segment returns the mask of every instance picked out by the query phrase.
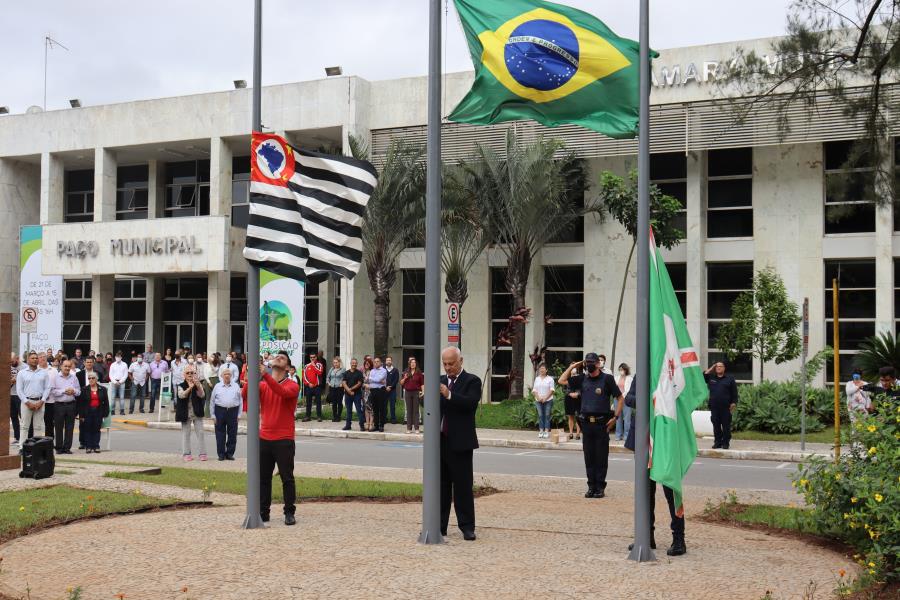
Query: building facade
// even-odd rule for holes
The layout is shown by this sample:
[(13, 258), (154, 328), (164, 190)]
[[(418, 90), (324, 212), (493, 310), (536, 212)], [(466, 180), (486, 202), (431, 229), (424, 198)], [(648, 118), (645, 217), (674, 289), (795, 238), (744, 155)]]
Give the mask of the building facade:
[[(246, 328), (246, 264), (241, 256), (248, 213), (250, 89), (0, 117), (0, 311), (18, 311), (18, 227), (30, 224), (44, 225), (43, 273), (65, 276), (63, 347), (102, 350), (187, 346), (197, 350), (243, 350)], [(900, 219), (889, 204), (877, 208), (872, 164), (844, 165), (848, 144), (863, 129), (825, 101), (815, 112), (799, 106), (788, 111), (789, 130), (779, 130), (772, 109), (762, 109), (739, 123), (725, 100), (722, 74), (739, 47), (766, 53), (770, 40), (664, 50), (654, 65), (651, 130), (651, 179), (682, 202), (683, 243), (664, 253), (691, 332), (704, 363), (722, 357), (714, 345), (717, 327), (729, 319), (731, 301), (749, 286), (754, 272), (770, 265), (781, 275), (794, 302), (809, 300), (811, 354), (831, 342), (831, 280), (840, 279), (842, 353), (848, 360), (862, 339), (879, 331), (896, 331), (900, 313)], [(617, 306), (631, 240), (616, 222), (587, 217), (581, 228), (543, 249), (534, 264), (526, 300), (535, 317), (526, 329), (526, 348), (547, 344), (551, 361), (566, 362), (589, 350), (610, 354)], [(285, 136), (295, 146), (348, 149), (349, 134), (368, 138), (376, 164), (393, 138), (425, 142), (426, 79), (422, 77), (385, 81), (340, 77), (263, 88), (262, 112), (265, 129)], [(469, 276), (469, 297), (462, 310), (462, 345), (468, 370), (489, 376), (492, 399), (504, 397), (511, 358), (510, 348), (498, 348), (489, 369), (495, 335), (509, 316), (511, 299), (503, 285), (503, 256), (492, 248), (476, 263)], [(353, 281), (333, 280), (307, 289), (304, 344), (332, 355), (360, 357), (373, 351), (373, 300), (364, 269)], [(540, 135), (558, 137), (585, 159), (595, 188), (603, 170), (623, 175), (636, 167), (636, 141), (611, 140), (572, 125), (551, 130), (527, 122), (481, 127), (444, 123), (444, 158), (455, 161), (468, 155), (476, 143), (497, 144), (511, 127), (525, 140)], [(391, 297), (390, 349), (395, 358), (422, 354), (424, 339), (424, 251), (410, 247), (400, 258), (401, 275)], [(615, 362), (634, 361), (635, 273), (631, 263)], [(471, 72), (445, 75), (445, 115), (470, 87)], [(759, 368), (746, 356), (730, 366), (740, 381), (758, 378)], [(800, 366), (796, 362), (766, 366), (766, 377), (787, 377)], [(900, 165), (898, 137), (890, 137), (890, 166)], [(896, 106), (900, 93), (892, 85), (887, 92)], [(545, 327), (544, 314), (553, 315), (553, 324)]]

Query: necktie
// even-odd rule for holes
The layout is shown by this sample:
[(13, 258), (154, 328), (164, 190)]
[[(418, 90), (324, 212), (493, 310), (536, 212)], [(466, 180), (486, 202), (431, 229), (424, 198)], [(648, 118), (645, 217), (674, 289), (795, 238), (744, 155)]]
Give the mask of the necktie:
[[(442, 421), (441, 433), (446, 436), (448, 432), (448, 425), (447, 420), (445, 415)], [(452, 391), (453, 386), (455, 382), (455, 378), (448, 378), (448, 389)]]

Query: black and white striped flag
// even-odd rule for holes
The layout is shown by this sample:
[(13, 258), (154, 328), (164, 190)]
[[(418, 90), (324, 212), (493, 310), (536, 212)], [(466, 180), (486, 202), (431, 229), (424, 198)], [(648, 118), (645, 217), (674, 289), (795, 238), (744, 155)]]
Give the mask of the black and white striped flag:
[(244, 256), (250, 263), (283, 276), (303, 281), (323, 279), (330, 272), (352, 279), (359, 270), (362, 259), (362, 225), (365, 208), (377, 182), (377, 172), (370, 163), (352, 158), (330, 155), (294, 148), (279, 136), (254, 132), (251, 144), (250, 214)]

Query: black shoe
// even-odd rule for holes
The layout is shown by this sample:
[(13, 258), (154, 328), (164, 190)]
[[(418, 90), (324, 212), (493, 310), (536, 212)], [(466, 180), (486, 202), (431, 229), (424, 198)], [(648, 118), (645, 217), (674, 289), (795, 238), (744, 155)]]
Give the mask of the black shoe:
[(343, 431), (347, 431), (351, 429), (351, 427), (350, 426), (346, 426), (342, 428)]
[(302, 422), (309, 422), (311, 419), (308, 417), (306, 417), (302, 419)]
[(88, 454), (93, 452), (93, 449), (89, 449), (91, 448), (87, 449), (86, 448), (86, 453), (88, 453)]
[(98, 448), (96, 448), (92, 451), (95, 453), (99, 453), (102, 451)]
[(223, 456), (219, 456), (218, 459), (218, 461), (224, 461), (225, 459), (225, 457)]
[(262, 521), (262, 522), (267, 523), (270, 521), (270, 516), (267, 514), (262, 514), (261, 512), (260, 517)]
[(142, 414), (145, 414), (145, 412), (142, 408), (139, 412)]
[[(654, 536), (651, 535), (651, 540), (650, 545), (651, 549), (656, 550), (657, 548)], [(628, 549), (629, 551), (633, 550), (634, 544), (632, 543), (628, 545)]]
[(234, 461), (236, 459), (232, 456), (226, 456), (225, 459), (230, 461)]
[(667, 549), (666, 554), (669, 556), (677, 556), (684, 555), (687, 551), (685, 543), (683, 536), (674, 536), (672, 545)]
[(605, 496), (605, 491), (601, 489), (602, 490), (596, 490), (594, 493), (593, 497), (596, 498), (604, 498)]
[(470, 530), (463, 530), (463, 536), (464, 540), (469, 541), (475, 541), (476, 539), (476, 535), (474, 529)]
[(391, 422), (391, 424), (396, 425), (397, 423), (396, 419), (392, 419)]
[(595, 490), (593, 489), (588, 489), (586, 493), (584, 495), (585, 498), (591, 498), (595, 497)]
[(78, 448), (80, 450), (84, 450), (85, 448), (85, 446), (83, 445), (79, 445)]
[(359, 426), (360, 431), (365, 431), (365, 427), (361, 425), (360, 428)]
[(292, 526), (296, 524), (296, 520), (294, 515), (292, 514), (286, 514), (284, 518), (284, 522), (286, 526)]
[(712, 449), (719, 449), (721, 448), (721, 444), (715, 443), (712, 447)]
[(726, 450), (730, 449), (730, 445), (728, 444), (723, 444), (721, 447), (721, 449), (726, 449)]
[(441, 530), (441, 532), (442, 536), (446, 537), (447, 535), (447, 530)]
[(384, 432), (384, 428), (380, 428), (379, 427), (378, 432)]

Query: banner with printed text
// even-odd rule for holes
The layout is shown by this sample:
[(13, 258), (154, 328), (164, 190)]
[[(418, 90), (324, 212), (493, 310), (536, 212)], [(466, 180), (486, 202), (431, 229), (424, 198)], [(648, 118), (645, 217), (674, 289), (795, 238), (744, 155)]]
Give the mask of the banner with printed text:
[(283, 350), (288, 353), (293, 364), (299, 368), (303, 366), (303, 339), (305, 286), (302, 282), (275, 274), (261, 268), (260, 273), (260, 352), (273, 354)]
[[(20, 272), (19, 353), (24, 354), (27, 350), (45, 351), (51, 348), (54, 352), (62, 347), (63, 308), (63, 276), (43, 276), (42, 271), (42, 228), (39, 224), (20, 227)], [(22, 333), (23, 329), (28, 330), (28, 326), (23, 327), (23, 314), (36, 319), (36, 330), (32, 333)]]

